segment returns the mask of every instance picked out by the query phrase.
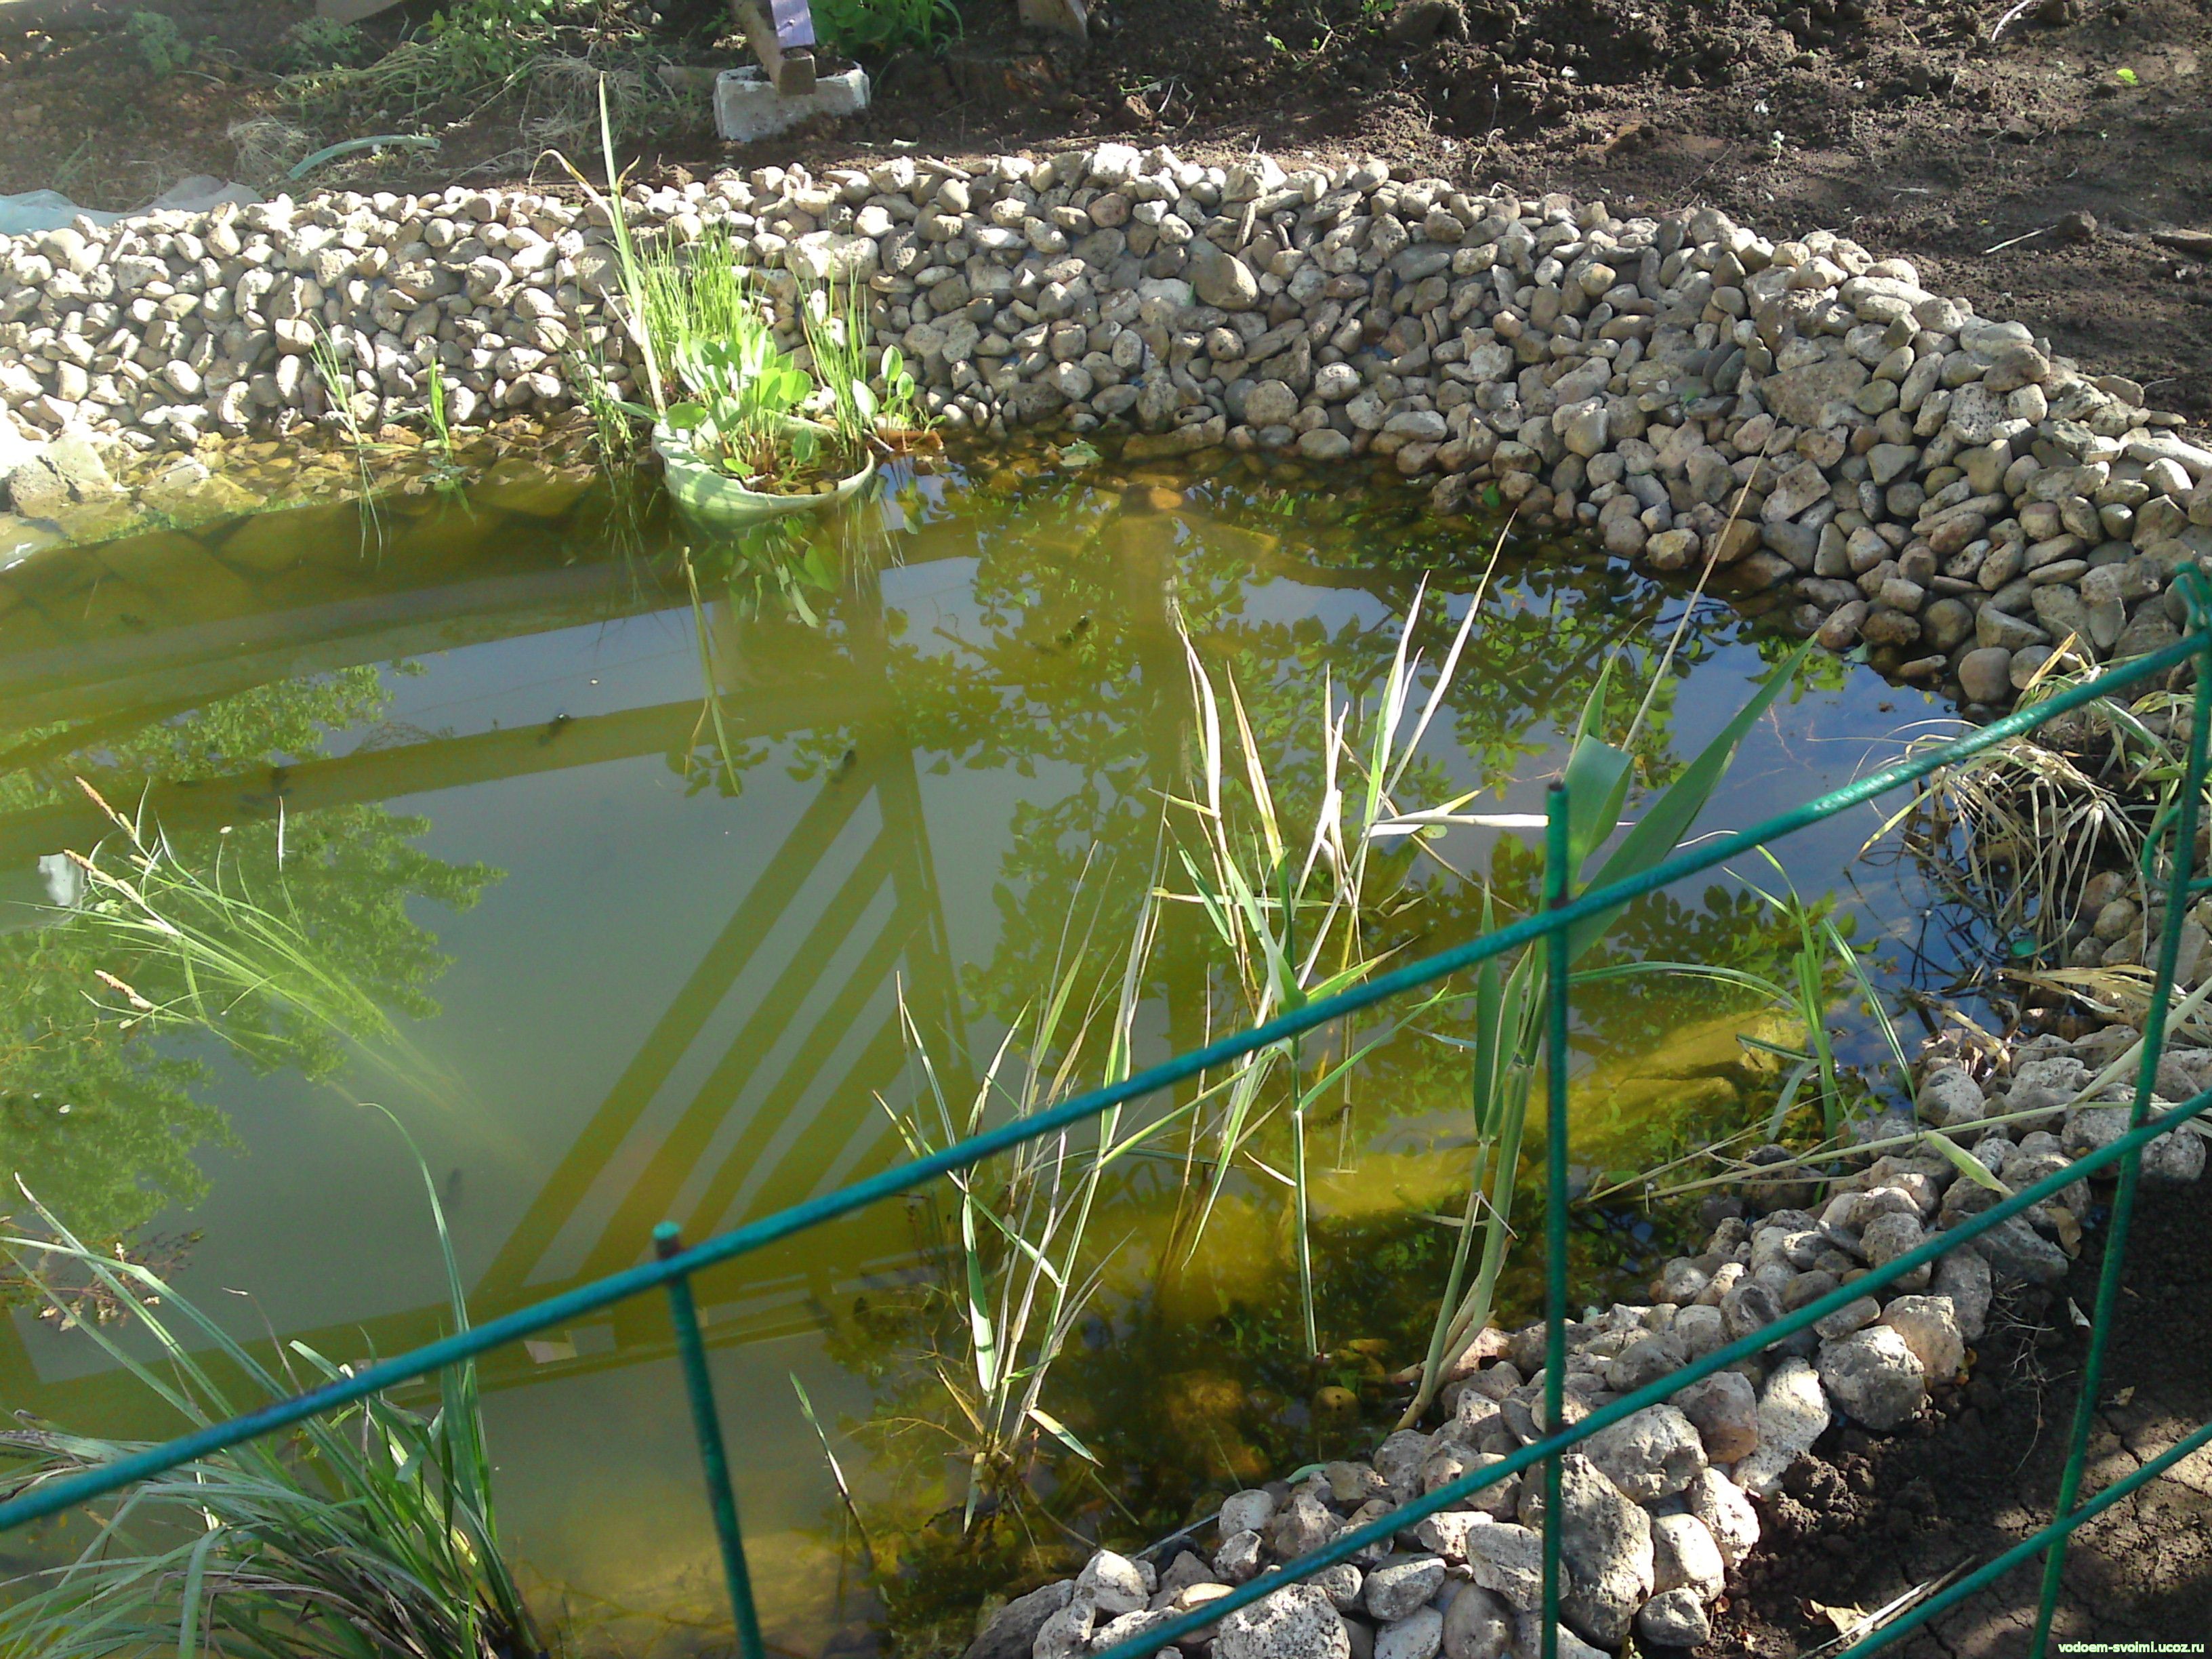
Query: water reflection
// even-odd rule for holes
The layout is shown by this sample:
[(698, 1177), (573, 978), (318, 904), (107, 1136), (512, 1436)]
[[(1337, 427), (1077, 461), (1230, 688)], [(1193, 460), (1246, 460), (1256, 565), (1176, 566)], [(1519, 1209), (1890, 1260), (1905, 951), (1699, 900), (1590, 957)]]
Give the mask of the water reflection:
[[(73, 780), (161, 825), (182, 861), (283, 900), (326, 964), (382, 1008), (413, 1060), (410, 1099), (338, 1033), (264, 997), (223, 1012), (220, 1042), (152, 1038), (94, 970), (162, 1005), (178, 988), (67, 917), (0, 934), (0, 1156), (83, 1234), (118, 1238), (168, 1211), (204, 1231), (197, 1271), (255, 1291), (273, 1328), (334, 1353), (389, 1352), (437, 1334), (443, 1309), (410, 1173), (341, 1098), (384, 1097), (407, 1114), (440, 1173), (480, 1316), (631, 1264), (663, 1218), (702, 1237), (880, 1167), (898, 1152), (887, 1114), (913, 1085), (896, 1012), (902, 995), (935, 1052), (975, 1063), (1048, 983), (1072, 911), (1120, 939), (1144, 900), (1165, 793), (1185, 786), (1193, 718), (1178, 617), (1211, 672), (1236, 681), (1285, 797), (1320, 787), (1314, 732), (1323, 692), (1371, 702), (1419, 584), (1432, 586), (1431, 660), (1492, 559), (1491, 542), (1426, 522), (1415, 499), (1225, 469), (1201, 481), (1104, 467), (1063, 475), (1012, 456), (929, 478), (811, 544), (691, 550), (652, 502), (559, 480), (386, 504), (380, 538), (320, 507), (36, 561), (0, 575), (0, 868), (26, 873), (110, 829)], [(1073, 1525), (1176, 1521), (1204, 1488), (1301, 1462), (1381, 1390), (1441, 1280), (1466, 1129), (1464, 1067), (1445, 1044), (1409, 1040), (1358, 1070), (1325, 1131), (1317, 1286), (1333, 1360), (1318, 1376), (1296, 1350), (1278, 1200), (1237, 1186), (1204, 1261), (1164, 1273), (1182, 1183), (1172, 1163), (1140, 1169), (1109, 1194), (1125, 1253), (1063, 1370), (1062, 1417), (1099, 1455), (1114, 1494), (1070, 1501)], [(869, 1607), (838, 1595), (837, 1510), (783, 1373), (801, 1373), (830, 1430), (934, 1409), (919, 1371), (934, 1233), (927, 1214), (886, 1205), (718, 1274), (702, 1297), (748, 1434), (748, 1520), (768, 1544), (769, 1624), (809, 1652)], [(682, 1650), (685, 1615), (712, 1621), (714, 1580), (658, 1307), (646, 1302), (491, 1358), (485, 1370), (530, 1559), (594, 1620), (613, 1605), (653, 1615), (625, 1635)], [(1422, 753), (1433, 789), (1527, 811), (1569, 720), (1612, 656), (1640, 684), (1680, 602), (1621, 571), (1521, 550), (1500, 562), (1475, 646)], [(1628, 1162), (1772, 1090), (1735, 1040), (1753, 1016), (1705, 988), (1635, 980), (1581, 1004), (1589, 1157)], [(1719, 616), (1686, 637), (1639, 731), (1642, 780), (1662, 783), (1776, 653)], [(1454, 830), (1376, 945), (1410, 955), (1473, 935), (1478, 902), (1447, 868), (1484, 870), (1510, 902), (1534, 896), (1534, 856), (1510, 835)], [(1609, 951), (1770, 963), (1782, 942), (1757, 901), (1728, 884), (1643, 902)], [(0, 1326), (0, 1375), (10, 1401), (71, 1423), (143, 1415), (52, 1332)], [(1143, 987), (1146, 1058), (1200, 1041), (1230, 1018), (1199, 928), (1170, 927)], [(1777, 723), (1727, 810), (1743, 822), (1820, 771), (1794, 747), (1844, 708), (1832, 681)], [(889, 1454), (855, 1465), (865, 1500), (918, 1522), (945, 1500), (945, 1471)], [(1632, 1269), (1638, 1249), (1590, 1237), (1579, 1248)]]

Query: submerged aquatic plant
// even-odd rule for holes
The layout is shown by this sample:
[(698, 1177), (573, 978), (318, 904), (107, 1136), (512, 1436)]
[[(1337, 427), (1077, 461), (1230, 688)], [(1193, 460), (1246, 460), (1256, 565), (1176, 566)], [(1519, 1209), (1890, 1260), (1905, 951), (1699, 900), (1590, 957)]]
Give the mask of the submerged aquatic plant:
[[(204, 1028), (263, 1070), (290, 1064), (312, 1079), (333, 1073), (348, 1046), (395, 1080), (434, 1099), (450, 1097), (451, 1086), (411, 1044), (386, 1008), (386, 1000), (418, 1017), (435, 1012), (416, 981), (443, 960), (418, 945), (413, 961), (365, 961), (316, 937), (295, 904), (286, 866), (286, 825), (277, 823), (274, 892), (259, 893), (234, 861), (228, 868), (220, 854), (204, 874), (180, 856), (164, 832), (142, 817), (126, 817), (81, 779), (78, 787), (107, 817), (117, 839), (67, 857), (85, 878), (85, 893), (68, 918), (68, 926), (112, 948), (112, 962), (133, 975), (128, 981), (105, 967), (94, 975), (114, 1001), (100, 1004), (122, 1032), (188, 1026)], [(465, 909), (494, 872), (478, 865), (446, 872), (434, 896)]]
[[(474, 1365), (464, 1363), (440, 1373), (437, 1409), (428, 1416), (380, 1393), (283, 1434), (252, 1440), (151, 1477), (100, 1505), (95, 1534), (70, 1561), (18, 1577), (0, 1617), (0, 1654), (9, 1659), (74, 1659), (174, 1650), (182, 1659), (291, 1659), (303, 1652), (356, 1659), (527, 1659), (544, 1650), (501, 1542)], [(348, 1375), (349, 1368), (295, 1340), (268, 1363), (149, 1267), (88, 1248), (40, 1206), (51, 1237), (0, 1238), (33, 1282), (52, 1285), (55, 1262), (90, 1278), (159, 1354), (92, 1324), (80, 1328), (192, 1430)], [(0, 1432), (0, 1496), (15, 1496), (145, 1450), (145, 1443), (106, 1439), (31, 1422)], [(466, 1304), (434, 1184), (416, 1155), (442, 1249), (455, 1328), (468, 1328)], [(226, 1384), (195, 1349), (210, 1349), (240, 1385)], [(71, 1310), (58, 1285), (48, 1297), (64, 1320)]]

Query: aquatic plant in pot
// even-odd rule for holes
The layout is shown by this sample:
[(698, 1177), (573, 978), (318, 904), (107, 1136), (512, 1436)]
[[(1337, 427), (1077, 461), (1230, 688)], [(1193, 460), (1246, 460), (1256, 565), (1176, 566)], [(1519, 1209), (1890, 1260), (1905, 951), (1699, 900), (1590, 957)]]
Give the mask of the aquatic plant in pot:
[[(608, 187), (603, 194), (564, 156), (562, 162), (612, 228), (621, 280), (619, 308), (623, 327), (641, 356), (647, 404), (609, 398), (608, 407), (649, 426), (673, 496), (694, 516), (721, 528), (744, 525), (848, 500), (868, 484), (880, 458), (910, 450), (929, 425), (901, 351), (890, 346), (871, 359), (869, 302), (857, 283), (835, 293), (827, 284), (792, 291), (791, 278), (763, 276), (719, 225), (682, 243), (667, 234), (641, 243), (629, 230), (603, 82), (599, 122)], [(790, 348), (780, 343), (774, 306), (795, 300), (797, 339)]]

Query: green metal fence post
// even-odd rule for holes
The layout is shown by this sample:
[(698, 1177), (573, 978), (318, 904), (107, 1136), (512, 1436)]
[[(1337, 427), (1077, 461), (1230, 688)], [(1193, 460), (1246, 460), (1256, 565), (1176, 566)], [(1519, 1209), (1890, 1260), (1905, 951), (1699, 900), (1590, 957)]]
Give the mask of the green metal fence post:
[[(1568, 929), (1562, 924), (1546, 935), (1547, 966), (1547, 1304), (1545, 1436), (1555, 1436), (1563, 1427), (1565, 1320), (1567, 1307), (1567, 1178), (1570, 963)], [(1545, 1461), (1540, 1659), (1557, 1659), (1560, 1595), (1562, 1463), (1556, 1454)], [(1558, 911), (1569, 897), (1569, 790), (1564, 781), (1558, 781), (1547, 790), (1544, 896), (1547, 910)]]
[[(723, 1437), (689, 1274), (672, 1278), (666, 1286), (704, 1475), (743, 1659), (764, 1659), (764, 1650), (757, 1616)], [(680, 1254), (683, 1249), (678, 1224), (666, 1221), (655, 1228), (653, 1237), (656, 1256), (664, 1261)]]
[[(2197, 657), (2186, 765), (2169, 824), (2171, 850), (2165, 866), (2166, 902), (2152, 993), (2143, 1026), (2142, 1052), (2128, 1124), (2132, 1130), (2145, 1123), (2163, 1050), (2181, 934), (2194, 884), (2197, 831), (2208, 765), (2208, 725), (2212, 725), (2212, 642), (2208, 642)], [(2140, 1170), (2139, 1150), (2121, 1161), (2069, 1440), (2055, 1508), (2055, 1520), (2063, 1524), (2073, 1516), (2078, 1504), (2090, 1437), (2096, 1417), (2106, 1347), (2114, 1316)], [(2030, 1659), (2044, 1659), (2062, 1586), (2070, 1528), (2060, 1533), (2047, 1553)], [(2201, 574), (2191, 568), (2178, 584), (2190, 609), (2192, 632), (2207, 626), (2206, 585)], [(2142, 866), (2147, 884), (2152, 875), (2156, 846), (2155, 828), (2144, 849)]]

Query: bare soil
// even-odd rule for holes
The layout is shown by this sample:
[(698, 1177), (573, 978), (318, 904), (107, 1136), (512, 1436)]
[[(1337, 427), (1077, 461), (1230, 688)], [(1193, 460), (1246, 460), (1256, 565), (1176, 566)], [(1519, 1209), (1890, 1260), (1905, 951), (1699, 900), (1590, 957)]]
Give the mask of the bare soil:
[[(2144, 381), (2155, 404), (2212, 418), (2212, 263), (2152, 240), (2160, 233), (2212, 228), (2212, 0), (2036, 0), (1990, 45), (2004, 0), (1101, 0), (1091, 48), (1079, 55), (1018, 32), (1012, 0), (968, 0), (964, 35), (947, 54), (874, 63), (877, 107), (849, 126), (734, 149), (714, 140), (701, 104), (646, 146), (659, 170), (864, 160), (895, 145), (953, 155), (1127, 139), (1206, 159), (1261, 145), (1280, 155), (1370, 152), (1459, 182), (1569, 190), (1643, 208), (1710, 202), (1776, 235), (1829, 226), (1920, 265), (1929, 285), (1969, 296), (1986, 314), (2026, 319), (2078, 358)], [(303, 119), (276, 77), (289, 62), (285, 31), (311, 15), (307, 0), (82, 0), (83, 27), (11, 33), (0, 3), (0, 191), (57, 186), (93, 206), (131, 206), (187, 172), (240, 174), (233, 125), (258, 113)], [(437, 112), (438, 156), (392, 155), (317, 176), (369, 189), (558, 175), (521, 131), (527, 84), (504, 99)], [(665, 59), (710, 67), (743, 57), (706, 0), (663, 0), (668, 22), (650, 48)], [(124, 25), (125, 13), (149, 7), (170, 14), (198, 51), (190, 68), (156, 80)], [(414, 0), (367, 25), (379, 44), (423, 23), (430, 0)], [(626, 0), (605, 0), (608, 39), (633, 12)], [(315, 131), (318, 143), (392, 127)]]
[[(1903, 1437), (1879, 1439), (1850, 1429), (1834, 1431), (1790, 1476), (1785, 1495), (1762, 1510), (1766, 1536), (1730, 1585), (1714, 1639), (1698, 1659), (1793, 1659), (1838, 1638), (1838, 1622), (1822, 1609), (1872, 1611), (1958, 1567), (1977, 1568), (2050, 1522), (2087, 1343), (2070, 1310), (2093, 1308), (2105, 1231), (2099, 1229), (2063, 1285), (1996, 1310), (1966, 1388), (1938, 1404)], [(2202, 1316), (2203, 1267), (2212, 1231), (2201, 1196), (2186, 1192), (2147, 1193), (2136, 1212), (2091, 1444), (2085, 1497), (2137, 1468), (2212, 1419), (2212, 1324)], [(2212, 1632), (2212, 1449), (2203, 1449), (2082, 1527), (2069, 1551), (2051, 1643), (2202, 1644)], [(2042, 1575), (2032, 1564), (1949, 1611), (1887, 1650), (1905, 1659), (2025, 1659)]]

